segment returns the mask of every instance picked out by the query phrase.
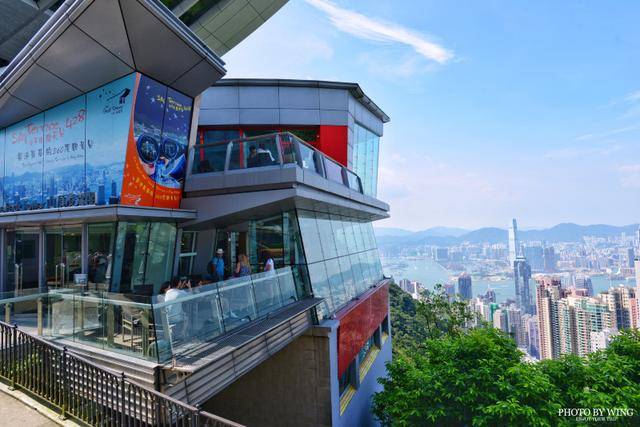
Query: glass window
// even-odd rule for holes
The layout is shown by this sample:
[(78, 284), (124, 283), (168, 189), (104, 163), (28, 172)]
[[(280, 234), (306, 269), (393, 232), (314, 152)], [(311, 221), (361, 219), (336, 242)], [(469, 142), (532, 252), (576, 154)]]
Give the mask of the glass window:
[(193, 262), (196, 255), (197, 233), (196, 231), (183, 231), (181, 236), (180, 249), (178, 268), (178, 276), (188, 276), (192, 274)]
[(284, 264), (283, 232), (282, 223), (282, 216), (279, 215), (262, 220), (254, 221), (256, 227), (249, 227), (250, 233), (255, 231), (255, 235), (249, 235), (250, 247), (256, 252), (249, 254), (255, 272), (264, 271), (266, 263), (269, 259), (273, 260), (275, 268), (281, 268)]
[[(352, 149), (352, 171), (360, 177), (362, 186), (362, 191), (366, 194), (376, 196), (377, 188), (378, 163), (379, 151), (379, 142), (380, 138), (375, 134), (362, 126), (356, 123), (354, 129)], [(349, 181), (355, 188), (356, 180), (354, 179)]]
[(203, 130), (203, 143), (206, 144), (217, 142), (228, 141), (240, 138), (240, 130), (231, 129), (229, 130)]
[(325, 157), (324, 160), (326, 178), (335, 182), (342, 184), (344, 184), (342, 173), (342, 166), (335, 162)]
[(143, 222), (138, 223), (132, 222), (118, 222), (114, 267), (114, 277), (112, 283), (112, 292), (128, 293), (133, 291), (134, 287), (144, 283), (145, 261), (148, 247), (149, 229), (149, 223)]
[(310, 170), (317, 173), (320, 173), (317, 168), (315, 157), (315, 151), (309, 147), (304, 144), (300, 143), (298, 146), (300, 151), (301, 157), (301, 166), (306, 169)]
[(349, 300), (359, 295), (355, 286), (354, 277), (351, 265), (350, 258), (346, 256), (338, 258), (339, 262), (345, 289), (346, 294)]
[(358, 254), (353, 254), (349, 256), (349, 257), (355, 282), (355, 287), (358, 295), (368, 288), (366, 285), (365, 280), (363, 274), (362, 268)]
[(349, 254), (349, 249), (348, 249), (345, 231), (345, 226), (340, 216), (332, 214), (330, 216), (338, 256), (343, 256)]
[(278, 139), (279, 139), (281, 151), (283, 159), (283, 163), (287, 164), (292, 163), (296, 163), (296, 158), (297, 160), (295, 145), (296, 140), (293, 136), (286, 134), (282, 135), (279, 135)]
[(333, 231), (332, 226), (329, 215), (325, 213), (316, 213), (316, 218), (323, 254), (323, 259), (328, 259), (335, 258), (337, 255), (336, 244)]
[(229, 166), (229, 170), (267, 166), (279, 164), (276, 137), (266, 137), (245, 141), (235, 141), (231, 142), (231, 153)]
[(174, 250), (176, 242), (176, 225), (169, 223), (151, 223), (149, 243), (148, 247), (144, 283), (148, 287), (153, 287), (154, 293), (158, 293), (162, 283), (171, 279), (172, 275), (174, 258)]
[(317, 141), (318, 137), (318, 128), (310, 128), (308, 129), (283, 129), (284, 132), (289, 132), (299, 138), (308, 143), (312, 143)]
[(360, 252), (364, 250), (365, 250), (364, 240), (362, 235), (362, 231), (360, 227), (360, 223), (353, 221), (355, 222), (350, 222), (351, 228), (352, 228), (355, 240), (355, 244), (356, 250), (352, 252)]
[(356, 242), (352, 224), (349, 220), (343, 220), (343, 228), (345, 233), (348, 251), (348, 253), (354, 253), (358, 251), (356, 244)]
[(358, 359), (360, 363), (362, 363), (371, 349), (375, 346), (375, 338), (373, 334), (364, 344), (360, 351), (358, 355)]
[(337, 309), (350, 300), (346, 292), (345, 285), (341, 274), (341, 270), (339, 261), (337, 258), (325, 261), (325, 264), (327, 272), (328, 280), (330, 284), (334, 307)]
[(262, 130), (255, 129), (251, 130), (243, 130), (244, 137), (252, 137), (266, 135), (275, 133), (279, 132), (276, 130), (270, 129)]
[(220, 144), (206, 147), (195, 147), (193, 166), (193, 173), (200, 173), (219, 172), (224, 171), (228, 146), (225, 142)]
[(301, 235), (302, 235), (307, 263), (313, 263), (322, 260), (323, 258), (322, 250), (320, 242), (320, 238), (314, 213), (309, 211), (299, 211), (298, 217)]
[(111, 278), (114, 245), (115, 241), (115, 233), (116, 227), (115, 223), (108, 223), (104, 224), (88, 224), (88, 283), (93, 287), (103, 290), (108, 290)]
[(323, 298), (325, 299), (324, 303), (318, 306), (318, 317), (322, 319), (323, 318), (330, 315), (334, 310), (334, 308), (331, 291), (331, 287), (328, 280), (324, 262), (320, 262), (308, 265), (309, 274), (314, 296), (318, 298)]

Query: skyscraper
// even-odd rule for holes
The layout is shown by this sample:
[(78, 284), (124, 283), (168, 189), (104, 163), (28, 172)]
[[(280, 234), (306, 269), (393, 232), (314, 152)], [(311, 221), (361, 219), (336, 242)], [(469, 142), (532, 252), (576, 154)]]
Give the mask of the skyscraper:
[(532, 307), (530, 290), (531, 268), (524, 257), (518, 256), (513, 264), (514, 268), (514, 277), (516, 300), (518, 304), (524, 313), (532, 313)]
[(521, 255), (520, 250), (520, 245), (518, 237), (517, 223), (515, 218), (514, 218), (511, 225), (509, 229), (509, 261), (510, 265), (514, 265), (516, 258)]
[(472, 297), (472, 279), (470, 275), (466, 273), (462, 273), (458, 278), (458, 292), (460, 296), (463, 300), (470, 300)]
[(540, 359), (551, 359), (556, 358), (560, 355), (559, 325), (557, 301), (562, 297), (561, 280), (553, 278), (541, 278), (536, 288), (536, 302), (538, 321)]
[(549, 273), (554, 273), (556, 270), (557, 261), (555, 251), (553, 247), (549, 245), (549, 247), (544, 248), (544, 272)]
[(593, 286), (591, 278), (587, 275), (578, 275), (574, 277), (574, 284), (575, 288), (580, 289), (585, 289), (586, 291), (587, 296), (592, 296), (594, 295)]

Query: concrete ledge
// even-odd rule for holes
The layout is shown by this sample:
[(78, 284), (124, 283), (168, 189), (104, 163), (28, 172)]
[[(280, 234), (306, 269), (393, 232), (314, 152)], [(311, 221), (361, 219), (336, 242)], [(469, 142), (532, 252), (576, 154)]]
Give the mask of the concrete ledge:
[(70, 427), (77, 427), (82, 425), (68, 419), (62, 419), (59, 413), (42, 404), (25, 393), (17, 389), (13, 390), (4, 383), (0, 382), (0, 399), (4, 396), (8, 396), (11, 398), (15, 399), (25, 405), (25, 410), (33, 410), (43, 417), (44, 417), (61, 426)]

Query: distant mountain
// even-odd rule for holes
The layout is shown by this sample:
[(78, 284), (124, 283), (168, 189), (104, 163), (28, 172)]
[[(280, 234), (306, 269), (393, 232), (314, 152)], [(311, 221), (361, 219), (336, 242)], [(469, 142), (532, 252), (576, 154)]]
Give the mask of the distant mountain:
[(614, 226), (602, 224), (583, 226), (571, 223), (562, 223), (548, 229), (523, 231), (519, 234), (522, 241), (540, 241), (544, 240), (552, 242), (570, 242), (581, 241), (585, 236), (608, 237), (618, 235), (624, 232), (628, 235), (633, 235), (638, 228), (638, 224), (634, 224), (625, 226)]
[[(458, 228), (434, 227), (418, 232), (411, 232), (399, 229), (375, 229), (379, 248), (392, 251), (427, 245), (440, 246), (447, 246), (459, 244), (464, 242), (477, 243), (508, 243), (508, 230), (499, 228), (488, 227), (470, 231)], [(519, 236), (521, 241), (578, 242), (587, 236), (608, 237), (619, 235), (624, 232), (628, 235), (633, 235), (638, 229), (638, 223), (624, 226), (615, 226), (600, 224), (583, 226), (571, 223), (563, 223), (547, 229), (520, 231)], [(393, 234), (387, 230), (397, 230)]]
[(398, 228), (384, 227), (374, 227), (374, 232), (377, 237), (401, 237), (410, 235), (415, 233), (411, 231)]

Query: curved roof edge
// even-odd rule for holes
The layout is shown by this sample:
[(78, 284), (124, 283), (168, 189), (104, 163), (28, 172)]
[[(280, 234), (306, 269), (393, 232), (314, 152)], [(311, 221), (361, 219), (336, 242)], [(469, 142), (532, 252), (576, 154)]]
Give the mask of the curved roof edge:
[(334, 89), (340, 89), (349, 91), (354, 98), (364, 105), (364, 106), (384, 123), (390, 122), (390, 117), (372, 100), (366, 95), (358, 83), (329, 81), (313, 80), (283, 79), (268, 79), (246, 78), (225, 78), (216, 82), (213, 86), (274, 86), (297, 87), (313, 88)]
[(226, 73), (223, 61), (158, 0), (66, 0), (3, 71), (0, 77), (0, 127), (6, 126), (45, 110), (135, 71), (145, 74), (192, 97), (198, 95)]

